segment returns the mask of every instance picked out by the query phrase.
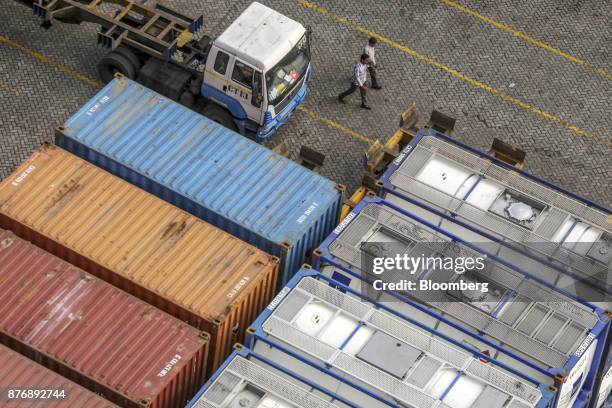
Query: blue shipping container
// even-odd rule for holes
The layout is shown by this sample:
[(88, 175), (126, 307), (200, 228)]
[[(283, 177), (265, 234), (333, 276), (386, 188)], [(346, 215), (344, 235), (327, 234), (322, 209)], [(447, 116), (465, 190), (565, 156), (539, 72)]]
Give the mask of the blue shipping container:
[(169, 99), (125, 78), (117, 78), (107, 85), (62, 126), (56, 129), (56, 144), (91, 162), (271, 254), (281, 257), (280, 287), (299, 269), (309, 251), (315, 249), (336, 225), (339, 217), (343, 187)]
[[(533, 264), (531, 259), (515, 259), (511, 262), (499, 257), (494, 246), (470, 235), (471, 241), (466, 241), (450, 216), (441, 215), (445, 223), (430, 223), (426, 217), (414, 215), (378, 197), (362, 200), (324, 242), (318, 251), (314, 266), (327, 276), (356, 290), (368, 291), (363, 285), (378, 279), (378, 275), (368, 274), (363, 264), (366, 253), (376, 252), (377, 256), (391, 257), (400, 251), (415, 259), (424, 253), (453, 257), (456, 250), (463, 256), (469, 255), (486, 259), (486, 267), (481, 270), (469, 270), (460, 276), (476, 282), (486, 282), (491, 288), (486, 295), (475, 296), (472, 291), (461, 292), (463, 297), (441, 291), (435, 297), (426, 291), (407, 291), (412, 301), (419, 302), (434, 312), (473, 330), (478, 335), (498, 343), (511, 354), (527, 359), (532, 367), (539, 366), (551, 378), (560, 375), (563, 380), (558, 386), (560, 398), (556, 403), (559, 407), (585, 407), (597, 385), (597, 377), (601, 370), (601, 357), (604, 353), (610, 325), (608, 314), (594, 305), (580, 302), (548, 281), (560, 281), (559, 272), (548, 270), (555, 278), (544, 275), (544, 265)], [(415, 280), (453, 281), (457, 277), (455, 273), (434, 267), (423, 268), (410, 275)], [(396, 304), (396, 309), (410, 315), (412, 310), (410, 304), (405, 311)], [(525, 269), (525, 263), (536, 269)]]
[(612, 347), (606, 352), (607, 356), (603, 364), (603, 368), (597, 380), (598, 385), (593, 394), (593, 399), (592, 408), (612, 407)]
[[(433, 407), (514, 408), (547, 408), (552, 406), (559, 393), (552, 381), (543, 382), (523, 372), (517, 362), (510, 364), (510, 356), (503, 353), (488, 354), (471, 341), (464, 342), (438, 330), (441, 320), (436, 327), (423, 323), (418, 304), (410, 315), (396, 311), (393, 303), (380, 303), (311, 269), (301, 269), (247, 331), (247, 344), (251, 350), (316, 381), (320, 385), (334, 390), (340, 395), (369, 408), (402, 407), (429, 408)], [(370, 401), (361, 400), (353, 393), (359, 389), (361, 397), (370, 396)], [(456, 326), (456, 331), (466, 333), (463, 328)]]

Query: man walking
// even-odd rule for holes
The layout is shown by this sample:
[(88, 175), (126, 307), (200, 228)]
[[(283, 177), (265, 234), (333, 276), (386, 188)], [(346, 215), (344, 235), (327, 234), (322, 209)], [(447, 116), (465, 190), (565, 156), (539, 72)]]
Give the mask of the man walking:
[(375, 51), (375, 47), (377, 43), (377, 39), (375, 37), (371, 37), (368, 41), (364, 48), (364, 54), (367, 54), (370, 58), (370, 63), (368, 67), (368, 70), (370, 74), (372, 85), (372, 89), (377, 89), (377, 90), (382, 88), (382, 86), (378, 84), (377, 78), (376, 67)]
[(344, 98), (353, 93), (359, 88), (360, 92), (361, 100), (361, 108), (371, 110), (371, 107), (367, 104), (366, 95), (366, 85), (365, 87), (367, 71), (370, 61), (370, 57), (365, 53), (361, 55), (360, 60), (355, 64), (351, 81), (351, 85), (349, 89), (338, 96), (338, 100), (343, 103), (345, 103)]

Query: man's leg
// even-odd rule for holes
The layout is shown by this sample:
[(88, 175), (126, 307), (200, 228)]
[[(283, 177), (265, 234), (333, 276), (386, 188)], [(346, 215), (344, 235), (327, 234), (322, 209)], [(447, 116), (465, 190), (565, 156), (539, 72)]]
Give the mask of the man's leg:
[(371, 65), (368, 67), (368, 71), (369, 71), (372, 83), (372, 88), (375, 89), (379, 89), (383, 88), (378, 84), (377, 78), (377, 75), (375, 66)]
[(357, 90), (357, 85), (356, 85), (352, 83), (351, 84), (350, 88), (346, 91), (342, 93), (338, 96), (339, 101), (344, 102), (344, 98), (355, 92), (356, 88)]
[(362, 108), (370, 110), (372, 108), (367, 104), (366, 91), (365, 87), (360, 87), (361, 102), (361, 106)]

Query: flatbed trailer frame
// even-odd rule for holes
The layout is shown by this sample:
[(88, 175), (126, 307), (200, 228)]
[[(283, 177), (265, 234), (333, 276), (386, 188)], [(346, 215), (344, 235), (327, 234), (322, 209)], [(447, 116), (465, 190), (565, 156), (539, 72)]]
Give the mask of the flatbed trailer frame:
[[(122, 44), (153, 57), (164, 60), (173, 60), (180, 65), (189, 64), (190, 60), (177, 61), (176, 55), (179, 48), (184, 52), (185, 47), (189, 52), (190, 43), (197, 38), (196, 34), (203, 24), (203, 15), (193, 19), (154, 2), (150, 5), (138, 3), (133, 0), (32, 0), (27, 2), (21, 1), (32, 6), (33, 12), (44, 20), (42, 25), (47, 28), (57, 21), (72, 24), (79, 24), (83, 22), (90, 22), (102, 26), (97, 36), (98, 44), (114, 50)], [(111, 13), (104, 8), (113, 8), (116, 13)]]

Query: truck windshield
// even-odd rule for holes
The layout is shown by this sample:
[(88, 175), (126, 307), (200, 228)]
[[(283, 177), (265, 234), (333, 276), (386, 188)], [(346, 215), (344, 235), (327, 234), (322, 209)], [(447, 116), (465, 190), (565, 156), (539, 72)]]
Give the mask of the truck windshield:
[(306, 72), (310, 58), (308, 39), (308, 33), (306, 33), (298, 42), (294, 48), (273, 68), (266, 73), (266, 82), (268, 94), (268, 101), (270, 105), (275, 105), (281, 101), (286, 94), (290, 92)]

